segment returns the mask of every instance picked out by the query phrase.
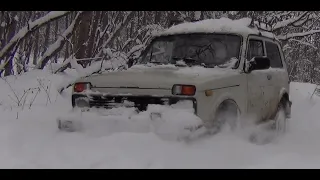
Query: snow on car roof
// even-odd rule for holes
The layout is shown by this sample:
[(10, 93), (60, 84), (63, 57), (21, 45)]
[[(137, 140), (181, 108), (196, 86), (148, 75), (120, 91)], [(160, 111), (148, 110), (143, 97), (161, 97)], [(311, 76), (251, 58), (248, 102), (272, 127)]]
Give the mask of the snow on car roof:
[(257, 34), (257, 36), (260, 32), (262, 36), (265, 36), (271, 38), (276, 38), (274, 34), (264, 31), (260, 31), (256, 28), (252, 28), (249, 26), (251, 22), (251, 18), (244, 18), (236, 20), (232, 20), (228, 18), (221, 18), (219, 19), (210, 19), (194, 22), (188, 22), (179, 24), (171, 27), (164, 31), (154, 35), (155, 36), (162, 36), (178, 34), (200, 33), (231, 33), (245, 35), (253, 34)]

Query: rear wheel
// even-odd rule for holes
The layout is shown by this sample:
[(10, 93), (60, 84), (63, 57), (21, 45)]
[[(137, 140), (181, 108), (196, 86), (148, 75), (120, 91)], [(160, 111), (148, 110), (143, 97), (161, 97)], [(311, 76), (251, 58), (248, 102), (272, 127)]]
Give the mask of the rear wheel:
[(286, 99), (282, 99), (279, 104), (277, 110), (275, 117), (271, 120), (261, 124), (257, 127), (257, 131), (252, 133), (250, 137), (250, 141), (256, 144), (266, 144), (271, 142), (276, 138), (280, 136), (284, 135), (287, 130), (287, 124), (288, 118), (286, 109), (288, 105), (288, 101)]
[(287, 130), (287, 123), (288, 119), (286, 111), (286, 107), (288, 104), (289, 103), (285, 100), (283, 100), (279, 103), (278, 107), (277, 112), (274, 119), (274, 124), (273, 129), (276, 133), (280, 135), (285, 133)]

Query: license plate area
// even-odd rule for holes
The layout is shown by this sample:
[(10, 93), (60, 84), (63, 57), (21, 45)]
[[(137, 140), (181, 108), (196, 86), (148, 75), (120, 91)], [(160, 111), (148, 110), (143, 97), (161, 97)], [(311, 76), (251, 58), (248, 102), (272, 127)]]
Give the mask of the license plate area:
[(58, 122), (58, 128), (61, 130), (70, 132), (74, 131), (73, 122), (69, 120), (63, 120), (59, 119)]
[[(168, 97), (160, 96), (149, 96), (147, 95), (143, 96), (121, 95), (88, 95), (85, 97), (88, 97), (89, 101), (89, 107), (104, 108), (109, 109), (117, 107), (134, 107), (138, 109), (140, 111), (146, 111), (148, 106), (152, 104), (157, 105), (172, 105), (184, 100), (190, 100), (193, 105), (194, 111), (196, 115), (197, 107), (195, 98), (191, 97), (186, 97), (166, 96)], [(74, 94), (72, 97), (73, 105), (74, 108), (75, 106), (75, 102), (74, 104), (75, 99), (76, 99), (82, 96), (83, 98), (83, 95), (79, 96), (81, 95)]]
[(103, 107), (107, 108), (122, 107), (135, 107), (139, 109), (140, 111), (144, 111), (146, 110), (148, 105), (151, 104), (164, 105), (168, 105), (172, 103), (175, 103), (176, 101), (168, 99), (168, 98), (155, 97), (147, 96), (119, 96), (109, 97), (97, 96), (93, 96), (90, 100), (89, 102), (91, 107)]

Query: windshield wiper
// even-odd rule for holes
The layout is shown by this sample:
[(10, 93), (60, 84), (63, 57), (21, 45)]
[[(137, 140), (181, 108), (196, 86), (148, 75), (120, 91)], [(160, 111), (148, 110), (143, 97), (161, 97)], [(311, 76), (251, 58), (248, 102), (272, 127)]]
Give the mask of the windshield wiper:
[[(177, 60), (181, 60), (185, 62), (186, 65), (184, 66), (198, 65), (202, 66), (206, 68), (213, 68), (217, 65), (213, 64), (207, 64), (200, 62), (199, 61), (199, 60), (188, 57), (184, 58), (178, 57), (172, 57), (172, 59)], [(176, 61), (175, 65), (182, 66), (184, 65), (176, 62), (178, 61)]]
[(187, 63), (197, 62), (198, 60), (188, 57), (183, 57), (185, 58), (179, 57), (172, 57), (172, 59), (177, 60), (182, 60), (186, 62)]
[[(183, 57), (185, 58), (179, 57), (172, 57), (173, 60), (176, 60), (175, 65), (182, 66), (198, 65), (202, 65), (201, 64), (197, 59), (195, 59), (188, 57)], [(177, 63), (179, 60), (180, 62), (180, 60), (184, 62), (186, 64), (184, 65), (180, 63)]]

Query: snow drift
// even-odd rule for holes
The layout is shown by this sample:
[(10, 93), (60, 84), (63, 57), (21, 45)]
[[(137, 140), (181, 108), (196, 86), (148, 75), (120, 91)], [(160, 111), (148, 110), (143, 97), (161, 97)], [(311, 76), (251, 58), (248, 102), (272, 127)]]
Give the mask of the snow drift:
[[(61, 95), (57, 91), (61, 83), (68, 79), (73, 79), (76, 73), (72, 70), (65, 71), (67, 73), (53, 75), (49, 72), (35, 70), (20, 76), (9, 76), (5, 80), (0, 80), (0, 111), (2, 116), (0, 122), (0, 168), (320, 168), (320, 145), (318, 141), (320, 122), (318, 118), (320, 106), (319, 100), (316, 95), (311, 96), (316, 85), (301, 83), (291, 83), (291, 98), (293, 99), (292, 116), (290, 120), (288, 133), (283, 137), (267, 145), (256, 145), (249, 142), (242, 134), (225, 132), (193, 142), (172, 141), (171, 137), (175, 137), (177, 134), (169, 134), (180, 129), (180, 121), (191, 123), (198, 121), (187, 114), (179, 114), (172, 110), (158, 109), (167, 113), (165, 120), (169, 123), (147, 121), (148, 116), (143, 114), (137, 114), (131, 109), (113, 109), (106, 113), (114, 115), (106, 117), (103, 110), (97, 117), (97, 113), (87, 113), (82, 116), (76, 115), (72, 117), (85, 122), (87, 131), (68, 133), (58, 131), (56, 121), (57, 117), (65, 117), (71, 111), (70, 88)], [(22, 99), (20, 105), (15, 101), (15, 97)], [(163, 130), (170, 130), (170, 133)]]

